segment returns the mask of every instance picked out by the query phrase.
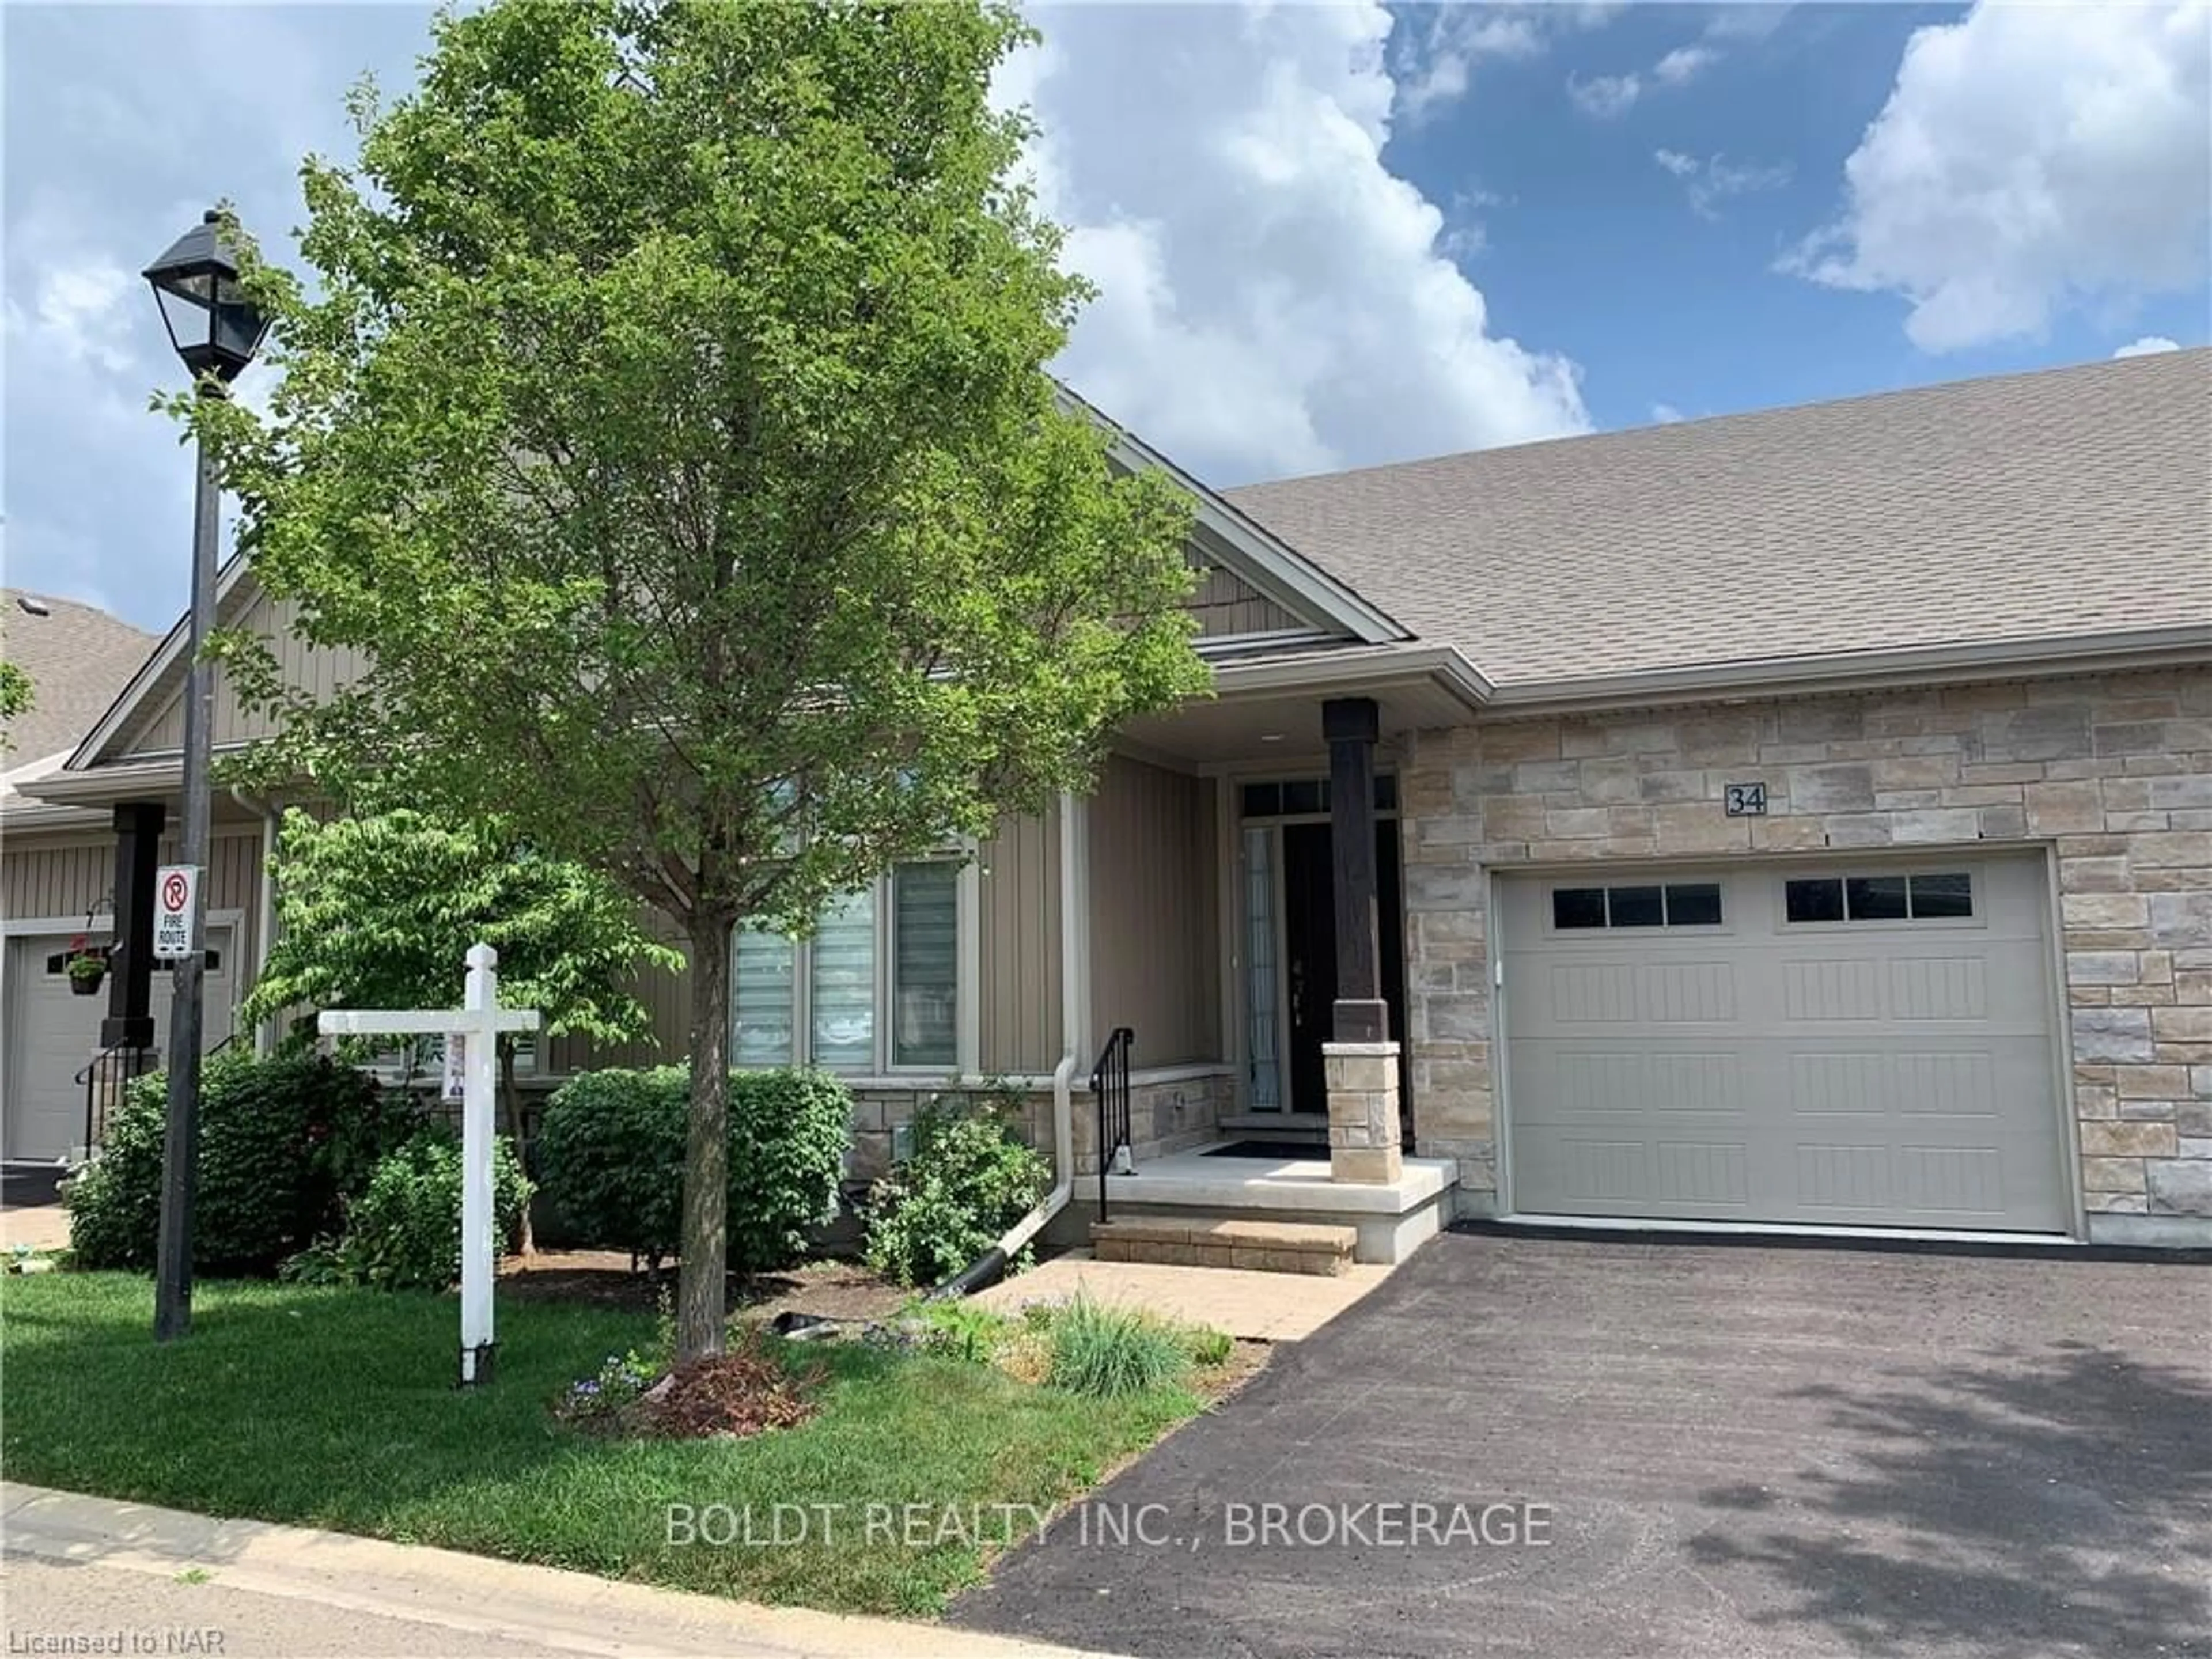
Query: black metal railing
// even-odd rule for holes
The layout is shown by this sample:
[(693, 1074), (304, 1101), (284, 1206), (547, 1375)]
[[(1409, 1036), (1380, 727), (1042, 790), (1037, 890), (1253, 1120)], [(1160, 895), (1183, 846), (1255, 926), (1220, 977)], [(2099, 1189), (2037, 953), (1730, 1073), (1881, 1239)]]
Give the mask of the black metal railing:
[(1100, 1054), (1091, 1075), (1091, 1087), (1096, 1100), (1099, 1167), (1098, 1220), (1107, 1219), (1107, 1177), (1119, 1156), (1131, 1148), (1130, 1054), (1133, 1044), (1133, 1030), (1127, 1026), (1115, 1028)]
[[(161, 1068), (161, 1056), (155, 1051), (117, 1044), (105, 1049), (76, 1074), (75, 1081), (84, 1088), (86, 1100), (84, 1152), (88, 1157), (104, 1142), (106, 1119), (109, 1105), (119, 1102), (124, 1087), (133, 1079)], [(231, 1048), (241, 1034), (234, 1032), (204, 1052), (204, 1059), (215, 1056)]]
[(131, 1045), (113, 1045), (103, 1050), (76, 1074), (76, 1081), (85, 1089), (84, 1152), (88, 1158), (104, 1140), (106, 1117), (110, 1104), (119, 1100), (122, 1091), (130, 1081), (149, 1069), (150, 1051)]

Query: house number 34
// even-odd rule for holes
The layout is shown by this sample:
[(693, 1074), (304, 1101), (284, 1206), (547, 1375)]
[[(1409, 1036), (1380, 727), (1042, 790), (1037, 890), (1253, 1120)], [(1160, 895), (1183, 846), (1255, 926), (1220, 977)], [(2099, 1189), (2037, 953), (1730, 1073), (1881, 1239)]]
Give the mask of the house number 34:
[(1763, 782), (1726, 784), (1724, 793), (1725, 812), (1727, 817), (1752, 816), (1765, 816), (1767, 810), (1766, 785)]

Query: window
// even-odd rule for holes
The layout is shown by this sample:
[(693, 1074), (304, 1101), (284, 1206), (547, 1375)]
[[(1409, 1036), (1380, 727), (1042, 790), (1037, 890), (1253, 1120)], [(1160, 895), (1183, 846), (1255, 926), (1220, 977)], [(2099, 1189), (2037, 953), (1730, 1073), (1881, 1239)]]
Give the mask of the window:
[[(1320, 816), (1330, 811), (1328, 780), (1321, 778), (1243, 784), (1239, 792), (1239, 815), (1245, 817), (1271, 817), (1285, 816)], [(1396, 775), (1379, 773), (1374, 780), (1374, 805), (1378, 813), (1395, 812), (1400, 805)]]
[(897, 1066), (927, 1066), (950, 1068), (957, 1064), (957, 873), (951, 863), (933, 862), (903, 866), (894, 874), (892, 1063)]
[(816, 1064), (836, 1070), (863, 1071), (873, 1069), (876, 1043), (876, 896), (872, 888), (845, 899), (823, 918), (807, 947), (811, 963), (809, 1058)]
[(1559, 930), (1721, 925), (1723, 919), (1721, 889), (1717, 882), (1595, 887), (1555, 888), (1552, 894), (1553, 927)]
[(1662, 890), (1656, 885), (1610, 887), (1607, 890), (1607, 924), (1614, 928), (1663, 927), (1664, 921)]
[(741, 928), (737, 935), (732, 988), (732, 1054), (734, 1066), (757, 1067), (801, 1063), (860, 1074), (906, 1067), (950, 1070), (958, 1064), (960, 928), (958, 865), (948, 860), (928, 860), (900, 866), (877, 886), (845, 898), (823, 916), (811, 938), (796, 941), (773, 932)]
[(1784, 884), (1785, 917), (1790, 923), (1886, 921), (1970, 918), (1973, 915), (1972, 877), (1964, 872), (1924, 874), (1792, 878)]

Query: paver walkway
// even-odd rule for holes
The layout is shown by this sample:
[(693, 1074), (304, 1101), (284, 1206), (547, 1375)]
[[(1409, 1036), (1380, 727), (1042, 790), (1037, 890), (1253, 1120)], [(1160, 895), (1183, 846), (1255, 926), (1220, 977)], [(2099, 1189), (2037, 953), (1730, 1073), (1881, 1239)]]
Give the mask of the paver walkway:
[(58, 1204), (0, 1210), (0, 1249), (11, 1250), (21, 1244), (41, 1251), (65, 1248), (69, 1241), (69, 1219), (67, 1211)]
[(1310, 1336), (1380, 1285), (1394, 1270), (1390, 1265), (1358, 1264), (1337, 1276), (1096, 1261), (1086, 1252), (1071, 1252), (980, 1293), (974, 1300), (1000, 1313), (1013, 1313), (1030, 1303), (1066, 1300), (1080, 1292), (1101, 1303), (1139, 1307), (1182, 1322), (1206, 1325), (1237, 1338), (1280, 1343), (1294, 1342)]

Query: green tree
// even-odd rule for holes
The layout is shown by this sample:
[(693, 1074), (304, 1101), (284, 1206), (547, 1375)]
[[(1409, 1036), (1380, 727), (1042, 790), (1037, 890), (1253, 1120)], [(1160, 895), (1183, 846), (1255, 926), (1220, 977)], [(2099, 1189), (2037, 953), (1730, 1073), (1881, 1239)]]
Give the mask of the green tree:
[(0, 660), (0, 753), (15, 746), (5, 728), (31, 708), (33, 701), (33, 689), (27, 675), (18, 664)]
[[(297, 808), (286, 812), (270, 872), (276, 885), (279, 931), (265, 966), (241, 1004), (241, 1017), (253, 1024), (301, 1009), (303, 1035), (318, 1011), (337, 1006), (434, 1008), (455, 1006), (465, 980), (464, 954), (479, 940), (498, 951), (501, 1003), (540, 1011), (545, 1036), (580, 1035), (611, 1043), (647, 1032), (650, 1013), (628, 988), (642, 966), (682, 967), (682, 955), (644, 933), (635, 901), (592, 870), (536, 853), (489, 820), (447, 823), (407, 808), (322, 823)], [(508, 1133), (519, 1149), (524, 1135), (514, 1036), (498, 1038), (501, 1088)], [(520, 1246), (526, 1255), (534, 1247), (526, 1211)]]
[(264, 586), (292, 602), (308, 639), (367, 653), (361, 678), (320, 708), (287, 694), (265, 650), (224, 644), (240, 688), (280, 716), (284, 734), (256, 767), (345, 793), (373, 774), (453, 811), (495, 811), (547, 850), (605, 872), (679, 925), (691, 960), (691, 1078), (678, 1331), (687, 1357), (721, 1346), (729, 964), (741, 917), (805, 932), (827, 901), (907, 858), (1091, 783), (1105, 734), (1125, 718), (1202, 693), (1208, 678), (1188, 640), (1188, 497), (1161, 477), (1116, 475), (1104, 435), (1060, 403), (1046, 371), (1085, 295), (1018, 172), (1030, 119), (992, 106), (991, 75), (1026, 33), (999, 4), (514, 3), (440, 18), (418, 90), (388, 109), (359, 94), (360, 163), (304, 167), (313, 291), (247, 253), (247, 281), (275, 319), (280, 382), (268, 418), (219, 399), (175, 400), (214, 440)]

